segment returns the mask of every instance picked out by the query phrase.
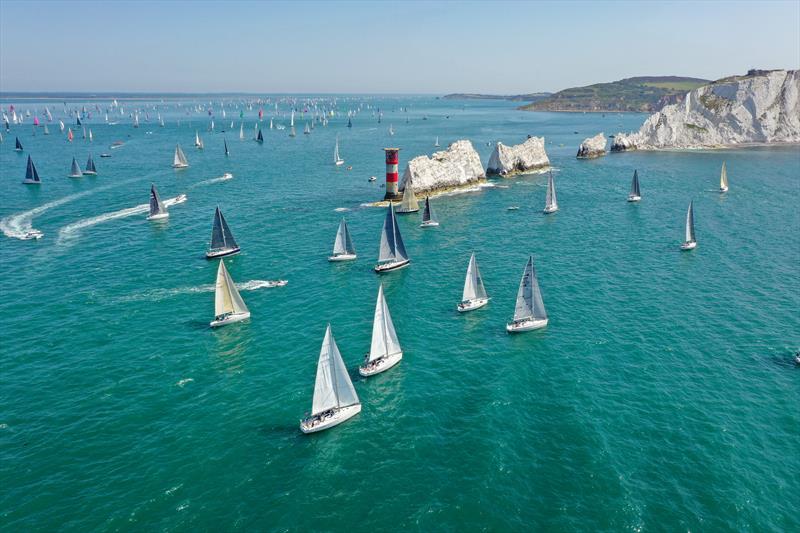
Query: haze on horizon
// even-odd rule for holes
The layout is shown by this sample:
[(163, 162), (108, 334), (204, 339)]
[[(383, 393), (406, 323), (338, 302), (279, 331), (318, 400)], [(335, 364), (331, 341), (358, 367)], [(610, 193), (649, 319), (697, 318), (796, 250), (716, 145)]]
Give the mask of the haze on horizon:
[(753, 2), (436, 2), (432, 3), (300, 2), (68, 2), (0, 0), (0, 92), (191, 92), (306, 93), (467, 93), (515, 94), (556, 90), (643, 75), (677, 75), (713, 79), (757, 68), (798, 68), (800, 64), (800, 2), (794, 0)]

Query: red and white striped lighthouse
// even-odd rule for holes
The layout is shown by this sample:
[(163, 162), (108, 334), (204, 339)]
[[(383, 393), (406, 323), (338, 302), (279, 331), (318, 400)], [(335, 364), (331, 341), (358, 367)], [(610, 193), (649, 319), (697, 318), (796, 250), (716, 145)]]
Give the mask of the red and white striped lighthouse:
[(399, 175), (399, 148), (384, 148), (385, 153), (386, 171), (386, 182), (385, 187), (386, 191), (384, 200), (395, 200), (400, 198), (398, 189)]

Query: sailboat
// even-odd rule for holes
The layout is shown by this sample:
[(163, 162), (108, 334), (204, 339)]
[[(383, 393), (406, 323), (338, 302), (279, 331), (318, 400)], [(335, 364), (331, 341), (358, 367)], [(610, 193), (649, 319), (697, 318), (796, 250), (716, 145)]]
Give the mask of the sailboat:
[(366, 377), (374, 375), (385, 371), (399, 363), (402, 358), (403, 354), (385, 298), (382, 283), (379, 288), (374, 315), (370, 352), (366, 354), (363, 365), (359, 367), (359, 374)]
[(97, 175), (97, 173), (95, 165), (92, 157), (91, 154), (90, 154), (86, 163), (85, 169), (82, 174), (89, 175), (93, 175), (91, 176)]
[(397, 213), (402, 214), (412, 213), (419, 211), (419, 205), (413, 189), (413, 188), (410, 178), (405, 183), (403, 194), (400, 206), (397, 210)]
[(184, 168), (188, 168), (189, 164), (187, 159), (184, 153), (178, 144), (176, 147), (174, 155), (173, 168), (179, 169)]
[(203, 142), (199, 136), (199, 133), (196, 129), (196, 135), (194, 144), (198, 149), (202, 149), (205, 147), (204, 146)]
[(352, 123), (351, 118), (348, 118), (347, 128), (348, 126), (348, 128), (352, 128)]
[(336, 236), (333, 249), (333, 255), (328, 257), (329, 261), (334, 262), (354, 260), (357, 258), (356, 252), (347, 225), (346, 220), (342, 217)]
[(63, 121), (59, 120), (59, 127), (61, 132), (63, 133), (64, 129), (65, 129), (65, 125), (64, 125)]
[(236, 242), (228, 225), (218, 206), (217, 207), (215, 213), (212, 229), (212, 236), (209, 250), (205, 254), (207, 259), (222, 257), (236, 254), (240, 252), (240, 248)]
[(41, 180), (36, 169), (31, 157), (28, 155), (26, 174), (23, 184), (41, 184)]
[(88, 138), (89, 142), (93, 142), (93, 134), (91, 129), (89, 129), (88, 136)]
[(440, 146), (439, 141), (438, 135), (435, 140), (435, 142), (434, 147), (438, 147)]
[(83, 174), (75, 158), (76, 157), (73, 157), (70, 174), (69, 175), (70, 178), (79, 178), (83, 176)]
[(390, 203), (382, 230), (378, 262), (373, 269), (378, 273), (381, 273), (399, 269), (408, 265), (410, 261), (407, 255), (397, 223), (393, 204), (390, 200)]
[(72, 128), (68, 128), (68, 133), (67, 138), (68, 142), (72, 142), (74, 138), (74, 135), (71, 129)]
[(728, 181), (726, 168), (726, 164), (727, 163), (723, 162), (721, 171), (720, 180), (720, 184), (719, 193), (723, 193), (728, 191)]
[(321, 431), (337, 425), (360, 413), (362, 407), (349, 376), (328, 323), (318, 361), (311, 413), (301, 420), (300, 425), (301, 431), (306, 434)]
[(292, 137), (296, 137), (296, 133), (295, 126), (293, 125), (290, 126), (290, 131), (289, 136)]
[(270, 118), (270, 123), (269, 128), (271, 131), (274, 127), (273, 122), (273, 118)]
[(229, 151), (226, 139), (224, 139), (224, 150), (225, 156), (229, 156)]
[(149, 215), (147, 216), (147, 220), (160, 220), (168, 218), (169, 214), (165, 206), (160, 197), (154, 184), (151, 184), (149, 207)]
[(533, 256), (530, 256), (523, 273), (518, 292), (513, 320), (507, 324), (506, 328), (509, 333), (528, 331), (543, 328), (548, 324), (547, 314), (545, 310), (533, 262)]
[(680, 248), (685, 251), (694, 249), (697, 245), (694, 229), (693, 201), (690, 202), (686, 217), (685, 236), (685, 241), (681, 244)]
[(239, 293), (224, 264), (224, 260), (220, 260), (218, 268), (215, 290), (215, 319), (210, 323), (210, 327), (217, 327), (244, 320), (250, 318), (250, 313)]
[(239, 139), (244, 141), (243, 121), (241, 124), (240, 122), (240, 126)]
[(23, 151), (23, 147), (18, 137), (15, 137), (15, 147), (14, 151), (18, 152), (22, 152)]
[(263, 144), (264, 141), (262, 131), (259, 127), (258, 132), (256, 139), (255, 139), (257, 143)]
[(465, 312), (477, 309), (486, 305), (489, 301), (477, 263), (474, 251), (470, 258), (466, 275), (462, 296), (462, 301), (458, 304), (457, 309), (460, 312)]
[(339, 147), (338, 136), (336, 138), (336, 142), (334, 152), (334, 162), (336, 166), (340, 166), (344, 164), (344, 160), (340, 157), (339, 151)]
[(554, 182), (552, 171), (550, 171), (548, 179), (547, 187), (546, 200), (546, 205), (543, 211), (544, 214), (549, 214), (557, 211), (558, 207)]
[(310, 127), (308, 122), (306, 122), (303, 133), (305, 135), (310, 135), (311, 133)]
[(630, 192), (628, 196), (628, 202), (637, 202), (641, 200), (641, 196), (638, 175), (638, 170), (635, 170), (632, 181), (631, 188)]
[(439, 226), (439, 223), (434, 214), (430, 205), (429, 198), (430, 197), (426, 196), (425, 201), (425, 206), (423, 211), (422, 222), (419, 227), (432, 227)]
[(391, 123), (388, 132), (390, 136), (393, 136), (395, 132), (394, 132), (392, 124)]
[(139, 126), (139, 119), (138, 114), (135, 114), (134, 117), (134, 121), (133, 126), (134, 128), (138, 128)]
[(43, 134), (45, 135), (49, 135), (50, 133), (47, 124), (44, 124)]

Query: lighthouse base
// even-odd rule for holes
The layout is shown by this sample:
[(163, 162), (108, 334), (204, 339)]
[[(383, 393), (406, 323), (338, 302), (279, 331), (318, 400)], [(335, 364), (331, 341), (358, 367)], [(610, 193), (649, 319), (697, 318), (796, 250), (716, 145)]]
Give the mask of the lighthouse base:
[(396, 193), (387, 191), (384, 197), (384, 201), (401, 201), (402, 199), (402, 193)]

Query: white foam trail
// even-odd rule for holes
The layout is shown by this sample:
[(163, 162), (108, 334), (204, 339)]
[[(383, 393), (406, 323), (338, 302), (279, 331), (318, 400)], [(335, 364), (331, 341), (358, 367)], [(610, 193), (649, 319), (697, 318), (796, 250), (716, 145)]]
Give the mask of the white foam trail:
[(350, 211), (350, 208), (342, 207), (338, 207), (340, 208), (335, 208), (334, 211), (339, 212), (343, 212)]
[(199, 182), (192, 186), (192, 188), (204, 185), (212, 184), (233, 179), (233, 175), (230, 173), (225, 173), (224, 175), (219, 177), (206, 180)]
[[(170, 289), (154, 289), (131, 295), (120, 298), (119, 301), (156, 301), (184, 294), (215, 292), (215, 284), (209, 284), (192, 287), (185, 287)], [(235, 284), (239, 291), (249, 291), (267, 288), (272, 288), (285, 286), (288, 282), (285, 280), (252, 280)]]
[[(194, 382), (194, 378), (185, 378), (180, 380), (175, 384), (178, 386), (182, 388), (183, 388), (185, 384), (189, 383)], [(178, 488), (180, 487), (176, 487), (170, 490), (173, 492)], [(167, 494), (171, 493), (172, 492), (168, 491)]]
[(0, 230), (8, 237), (22, 239), (25, 234), (33, 230), (32, 223), (33, 218), (53, 208), (76, 200), (100, 189), (96, 189), (91, 191), (86, 191), (67, 196), (57, 200), (52, 201), (30, 210), (3, 218), (0, 222)]
[[(141, 204), (136, 206), (109, 213), (102, 214), (97, 216), (77, 221), (64, 227), (59, 230), (58, 245), (70, 238), (76, 237), (82, 229), (106, 222), (112, 220), (123, 218), (138, 214), (143, 214), (149, 212), (149, 204)], [(184, 194), (180, 196), (168, 199), (163, 202), (166, 207), (185, 202), (186, 198)]]

